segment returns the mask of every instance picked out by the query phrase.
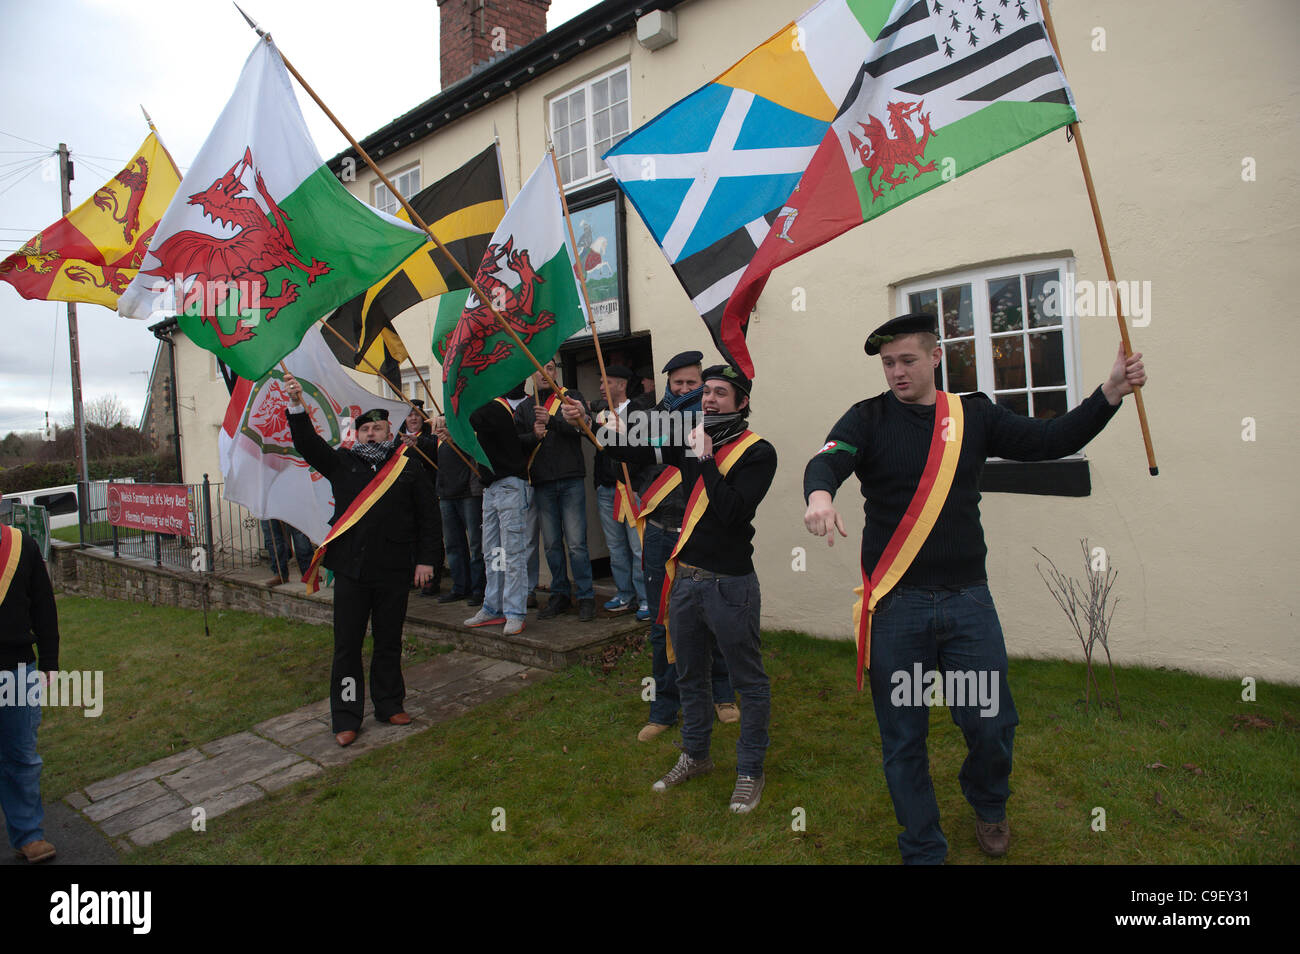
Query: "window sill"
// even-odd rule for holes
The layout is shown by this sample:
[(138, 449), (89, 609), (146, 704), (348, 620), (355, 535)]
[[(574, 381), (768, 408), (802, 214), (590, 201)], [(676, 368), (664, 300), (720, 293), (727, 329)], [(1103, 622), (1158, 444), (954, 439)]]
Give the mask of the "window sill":
[(1085, 457), (1065, 460), (1037, 462), (989, 461), (983, 471), (980, 483), (980, 494), (1007, 493), (1071, 497), (1089, 496), (1091, 491), (1089, 464)]

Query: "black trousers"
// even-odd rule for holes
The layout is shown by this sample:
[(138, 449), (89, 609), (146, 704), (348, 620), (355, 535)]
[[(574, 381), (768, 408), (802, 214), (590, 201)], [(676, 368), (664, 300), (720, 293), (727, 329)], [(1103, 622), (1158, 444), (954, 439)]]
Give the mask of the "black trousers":
[(333, 732), (359, 731), (363, 719), (365, 692), (362, 649), (368, 621), (374, 636), (370, 673), (370, 685), (376, 718), (383, 722), (403, 710), (405, 688), (401, 670), (402, 627), (406, 612), (409, 589), (404, 578), (398, 582), (364, 582), (336, 572), (334, 583), (334, 649), (330, 694)]

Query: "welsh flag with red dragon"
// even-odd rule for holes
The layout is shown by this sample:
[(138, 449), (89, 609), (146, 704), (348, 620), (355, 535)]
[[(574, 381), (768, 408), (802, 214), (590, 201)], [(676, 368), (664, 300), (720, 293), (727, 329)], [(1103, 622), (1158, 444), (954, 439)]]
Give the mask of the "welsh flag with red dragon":
[[(548, 154), (528, 179), (494, 233), (475, 280), (488, 299), (540, 362), (545, 363), (566, 339), (585, 325), (586, 321), (558, 183)], [(490, 465), (468, 420), (479, 407), (510, 390), (535, 370), (534, 365), (502, 327), (490, 308), (471, 292), (453, 327), (441, 301), (432, 349), (443, 361), (444, 410), (452, 440), (484, 465)], [(453, 295), (444, 295), (444, 302), (455, 302)]]
[(314, 322), (390, 273), (427, 240), (424, 232), (369, 207), (348, 192), (324, 164), (310, 136), (279, 53), (269, 40), (259, 40), (243, 69), (237, 87), (162, 218), (140, 271), (117, 302), (120, 315), (157, 320), (175, 315), (186, 336), (221, 359), (243, 378), (256, 381), (296, 347)]

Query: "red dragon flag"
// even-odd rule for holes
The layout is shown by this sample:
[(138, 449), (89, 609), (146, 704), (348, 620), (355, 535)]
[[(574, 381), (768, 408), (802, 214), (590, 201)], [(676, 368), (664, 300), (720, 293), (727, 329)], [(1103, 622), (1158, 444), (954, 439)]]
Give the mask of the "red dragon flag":
[(308, 132), (279, 52), (269, 40), (260, 40), (246, 62), (235, 91), (162, 218), (141, 269), (117, 304), (120, 315), (155, 320), (176, 316), (183, 332), (198, 345), (214, 353), (240, 376), (255, 381), (296, 348), (311, 324), (387, 275), (427, 240), (424, 232), (369, 207), (350, 194), (326, 168)]
[(27, 242), (16, 253), (0, 261), (0, 279), (9, 282), (24, 298), (92, 303), (116, 309), (119, 298), (136, 274), (160, 219), (175, 194), (182, 177), (155, 134), (150, 134), (123, 169), (84, 203)]
[(500, 313), (539, 360), (548, 360), (568, 337), (586, 325), (574, 263), (576, 258), (569, 242), (560, 189), (549, 153), (532, 173), (496, 229), (474, 280), (490, 300), (483, 303), (471, 292), (457, 323), (442, 334), (435, 328), (434, 351), (442, 357), (445, 412), (454, 442), (486, 466), (488, 462), (469, 422), (470, 413), (513, 388), (535, 370), (531, 361), (501, 326), (489, 303)]
[[(218, 441), (225, 499), (241, 504), (259, 519), (280, 519), (299, 529), (319, 546), (329, 531), (335, 502), (329, 482), (314, 471), (294, 448), (286, 417), (290, 399), (278, 366), (257, 382), (239, 379), (231, 397)], [(309, 329), (299, 347), (283, 360), (303, 388), (303, 400), (315, 430), (333, 447), (350, 448), (355, 442), (355, 418), (370, 408), (385, 408), (394, 422), (406, 417), (406, 404), (378, 398), (352, 379), (335, 358), (318, 329)]]
[(729, 299), (722, 323), (743, 321), (754, 306), (770, 273), (778, 266), (923, 193), (1077, 120), (1073, 97), (1045, 31), (1037, 0), (952, 0), (946, 4), (914, 0), (896, 0), (885, 27), (878, 34), (837, 114), (799, 183), (778, 214)]

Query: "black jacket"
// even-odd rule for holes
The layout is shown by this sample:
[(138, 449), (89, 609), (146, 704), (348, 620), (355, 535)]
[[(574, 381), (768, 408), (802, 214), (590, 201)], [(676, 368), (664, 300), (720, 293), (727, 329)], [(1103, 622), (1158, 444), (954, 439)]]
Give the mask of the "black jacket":
[(37, 663), (37, 654), (33, 652), (33, 644), (39, 652), (39, 669), (47, 671), (59, 670), (59, 633), (56, 607), (51, 582), (38, 544), (27, 534), (23, 534), (18, 564), (0, 608), (0, 670), (16, 669), (19, 663)]
[[(583, 448), (584, 438), (582, 430), (566, 421), (560, 411), (550, 417), (545, 437), (539, 441), (534, 430), (536, 398), (530, 396), (515, 409), (514, 416), (521, 443), (531, 462), (529, 466), (529, 478), (532, 485), (574, 477), (584, 478), (586, 474), (586, 462)], [(567, 390), (567, 395), (585, 406), (585, 400), (578, 390)], [(548, 390), (543, 393), (543, 404), (552, 392)]]
[[(441, 537), (433, 488), (417, 454), (412, 456), (393, 485), (372, 506), (358, 523), (329, 544), (322, 564), (337, 573), (364, 581), (408, 585), (415, 564), (440, 565)], [(329, 523), (333, 525), (380, 470), (349, 451), (333, 448), (315, 432), (306, 413), (287, 414), (294, 445), (309, 465), (330, 481), (335, 497), (335, 512)]]

